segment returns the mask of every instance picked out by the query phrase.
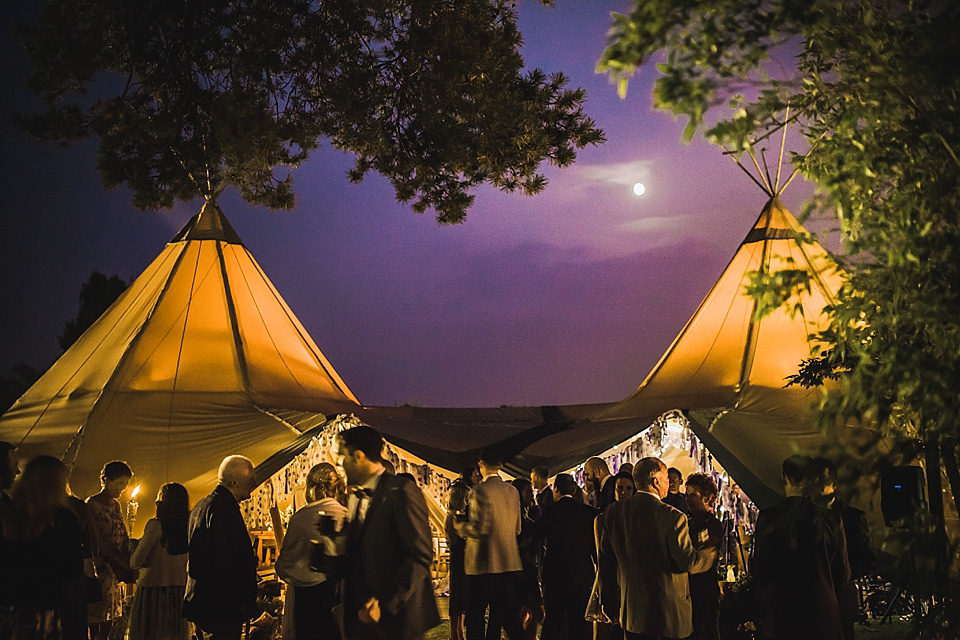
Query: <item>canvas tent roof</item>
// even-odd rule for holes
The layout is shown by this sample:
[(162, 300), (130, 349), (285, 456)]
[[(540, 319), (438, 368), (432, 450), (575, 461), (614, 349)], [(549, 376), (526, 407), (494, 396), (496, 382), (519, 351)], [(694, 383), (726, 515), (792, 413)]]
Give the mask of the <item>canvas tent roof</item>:
[[(300, 433), (323, 423), (327, 414), (350, 413), (360, 404), (293, 314), (215, 204), (208, 202), (91, 328), (0, 418), (0, 438), (19, 444), (25, 457), (41, 453), (60, 455), (73, 466), (72, 489), (80, 496), (98, 491), (100, 466), (112, 459), (128, 460), (146, 491), (154, 492), (162, 482), (173, 480), (185, 483), (195, 499), (211, 489), (220, 460), (225, 454), (242, 453), (258, 463), (286, 445)], [(287, 420), (279, 409), (301, 412)]]
[[(799, 449), (812, 449), (821, 440), (806, 409), (818, 392), (783, 387), (784, 380), (810, 352), (809, 336), (843, 277), (824, 248), (796, 241), (802, 229), (776, 198), (771, 199), (714, 287), (637, 391), (621, 402), (589, 405), (483, 408), (363, 407), (341, 380), (215, 205), (207, 204), (95, 325), (0, 419), (0, 438), (21, 444), (25, 455), (65, 452), (65, 460), (74, 463), (73, 489), (81, 496), (96, 491), (98, 470), (107, 459), (126, 459), (149, 484), (173, 480), (185, 483), (195, 496), (212, 488), (218, 463), (226, 453), (243, 453), (258, 463), (261, 480), (297, 454), (330, 413), (353, 413), (408, 452), (453, 471), (473, 463), (482, 447), (498, 443), (513, 460), (511, 471), (524, 472), (541, 463), (559, 472), (628, 439), (671, 409), (684, 410), (698, 436), (759, 505), (771, 499), (779, 487), (779, 461)], [(749, 272), (762, 269), (801, 268), (812, 274), (813, 290), (795, 301), (803, 312), (793, 316), (783, 309), (756, 321), (753, 302), (742, 290)]]
[[(773, 501), (780, 486), (780, 462), (790, 454), (814, 450), (821, 440), (808, 409), (821, 392), (796, 386), (784, 388), (787, 376), (796, 372), (801, 360), (810, 357), (812, 345), (808, 337), (823, 322), (822, 310), (834, 297), (845, 277), (827, 251), (815, 242), (799, 242), (802, 227), (777, 199), (772, 197), (712, 289), (638, 389), (626, 399), (600, 410), (588, 420), (532, 444), (520, 454), (526, 466), (548, 461), (563, 468), (627, 439), (671, 409), (683, 410), (701, 441), (759, 505)], [(788, 301), (787, 305), (762, 318), (754, 318), (755, 302), (743, 290), (752, 271), (802, 270), (811, 275), (811, 290)]]

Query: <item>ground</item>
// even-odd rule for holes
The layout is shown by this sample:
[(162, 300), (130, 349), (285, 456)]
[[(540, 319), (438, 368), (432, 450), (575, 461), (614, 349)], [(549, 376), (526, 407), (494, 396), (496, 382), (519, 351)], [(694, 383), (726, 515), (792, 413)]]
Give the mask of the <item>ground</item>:
[[(856, 640), (907, 640), (912, 637), (911, 623), (897, 620), (881, 626), (875, 623), (868, 629), (858, 625), (856, 629)], [(426, 634), (426, 640), (449, 640), (450, 636), (449, 620), (444, 620), (440, 625)]]

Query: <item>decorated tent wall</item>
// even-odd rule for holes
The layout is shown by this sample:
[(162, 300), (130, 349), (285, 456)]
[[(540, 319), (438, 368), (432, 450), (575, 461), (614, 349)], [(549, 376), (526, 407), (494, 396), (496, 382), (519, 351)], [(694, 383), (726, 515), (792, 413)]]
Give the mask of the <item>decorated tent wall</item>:
[[(86, 496), (99, 490), (99, 471), (104, 463), (115, 458), (130, 462), (145, 505), (153, 506), (152, 494), (166, 480), (184, 483), (195, 500), (214, 487), (219, 462), (226, 454), (244, 454), (257, 463), (286, 446), (300, 433), (324, 423), (326, 416), (356, 410), (360, 405), (291, 311), (215, 204), (207, 203), (96, 323), (0, 418), (0, 438), (18, 444), (25, 458), (42, 453), (60, 456), (73, 467), (71, 485), (77, 495)], [(287, 419), (282, 412), (299, 410)]]

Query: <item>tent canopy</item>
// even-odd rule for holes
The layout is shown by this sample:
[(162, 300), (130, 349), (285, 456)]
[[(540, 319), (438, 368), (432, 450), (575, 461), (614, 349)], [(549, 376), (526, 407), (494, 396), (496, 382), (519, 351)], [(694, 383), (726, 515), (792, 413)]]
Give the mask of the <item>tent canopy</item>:
[[(822, 323), (822, 311), (845, 277), (822, 246), (797, 240), (804, 230), (777, 199), (772, 197), (715, 285), (639, 388), (621, 402), (586, 405), (460, 409), (362, 406), (328, 362), (215, 205), (208, 202), (117, 301), (0, 420), (0, 438), (20, 444), (26, 456), (42, 453), (62, 454), (74, 467), (73, 488), (80, 496), (97, 491), (99, 467), (111, 458), (128, 460), (149, 493), (168, 480), (185, 483), (195, 499), (213, 487), (217, 465), (225, 454), (242, 453), (259, 465), (258, 477), (276, 470), (296, 455), (331, 414), (353, 413), (402, 449), (455, 472), (475, 462), (481, 449), (497, 443), (512, 460), (510, 470), (521, 474), (540, 464), (557, 473), (632, 437), (669, 410), (683, 410), (700, 439), (758, 505), (772, 500), (780, 490), (779, 462), (796, 451), (812, 451), (820, 442), (809, 408), (819, 391), (783, 386), (813, 346), (808, 337)], [(756, 317), (754, 301), (743, 292), (750, 272), (800, 268), (810, 274), (813, 288), (788, 303), (795, 313), (782, 308), (762, 318)]]
[[(99, 471), (105, 462), (116, 459), (128, 460), (148, 498), (166, 480), (184, 483), (195, 500), (213, 487), (221, 458), (239, 452), (259, 463), (302, 432), (324, 421), (326, 415), (353, 411), (360, 405), (294, 315), (214, 203), (208, 202), (89, 330), (0, 418), (0, 438), (19, 444), (25, 457), (43, 453), (57, 455), (73, 466), (72, 489), (80, 496), (99, 491)], [(306, 411), (292, 421), (283, 418), (279, 409)]]
[[(782, 491), (781, 460), (797, 452), (816, 452), (822, 437), (813, 424), (812, 406), (822, 391), (796, 386), (785, 388), (788, 376), (797, 372), (798, 366), (818, 346), (809, 338), (824, 323), (823, 310), (846, 278), (827, 251), (817, 243), (804, 240), (804, 229), (776, 198), (771, 198), (718, 280), (670, 346), (634, 393), (617, 403), (553, 407), (484, 409), (368, 409), (361, 417), (416, 454), (454, 469), (473, 463), (481, 446), (497, 440), (507, 455), (514, 456), (509, 470), (523, 473), (540, 464), (558, 473), (633, 437), (670, 410), (681, 410), (712, 454), (756, 503), (762, 506), (774, 502)], [(773, 272), (783, 269), (796, 269), (809, 274), (812, 288), (789, 299), (786, 305), (761, 318), (756, 315), (756, 303), (744, 291), (751, 272)]]
[[(782, 489), (780, 463), (795, 452), (814, 452), (822, 439), (813, 424), (811, 405), (819, 399), (821, 391), (794, 386), (784, 389), (787, 379), (816, 346), (808, 337), (823, 325), (823, 307), (833, 300), (845, 277), (826, 250), (816, 243), (799, 240), (805, 231), (776, 198), (771, 198), (718, 280), (651, 372), (631, 396), (597, 412), (589, 420), (534, 443), (520, 454), (529, 466), (539, 461), (565, 466), (631, 437), (671, 409), (682, 410), (698, 436), (747, 493), (760, 505), (771, 502)], [(771, 314), (757, 318), (755, 301), (744, 292), (751, 272), (773, 272), (783, 269), (802, 270), (811, 276), (811, 290), (795, 296)]]

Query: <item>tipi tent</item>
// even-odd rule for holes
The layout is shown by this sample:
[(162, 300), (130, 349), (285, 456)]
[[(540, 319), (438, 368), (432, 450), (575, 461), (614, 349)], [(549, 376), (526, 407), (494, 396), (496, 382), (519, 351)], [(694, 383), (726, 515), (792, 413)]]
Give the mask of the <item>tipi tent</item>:
[[(810, 336), (822, 322), (822, 312), (845, 278), (826, 250), (815, 242), (797, 241), (804, 229), (774, 196), (769, 201), (713, 288), (650, 373), (631, 396), (611, 406), (601, 408), (588, 419), (529, 445), (519, 458), (527, 467), (543, 463), (558, 467), (568, 466), (628, 439), (669, 410), (681, 410), (690, 421), (695, 433), (753, 500), (762, 505), (774, 500), (780, 485), (780, 462), (796, 451), (812, 451), (822, 442), (809, 410), (820, 392), (795, 386), (784, 389), (787, 376), (796, 373), (800, 361), (811, 356)], [(774, 272), (783, 269), (803, 270), (811, 276), (812, 287), (766, 317), (756, 318), (756, 302), (744, 292), (751, 271)]]
[(98, 321), (0, 418), (0, 438), (17, 444), (25, 457), (43, 453), (61, 456), (73, 466), (72, 489), (81, 497), (98, 491), (100, 466), (113, 458), (129, 461), (148, 498), (166, 480), (182, 481), (196, 500), (213, 487), (218, 463), (225, 454), (242, 453), (258, 463), (290, 443), (297, 435), (325, 422), (326, 416), (356, 410), (360, 405), (257, 264), (216, 205), (209, 201)]

